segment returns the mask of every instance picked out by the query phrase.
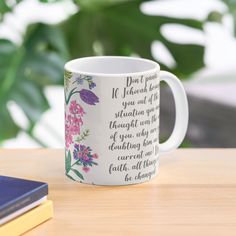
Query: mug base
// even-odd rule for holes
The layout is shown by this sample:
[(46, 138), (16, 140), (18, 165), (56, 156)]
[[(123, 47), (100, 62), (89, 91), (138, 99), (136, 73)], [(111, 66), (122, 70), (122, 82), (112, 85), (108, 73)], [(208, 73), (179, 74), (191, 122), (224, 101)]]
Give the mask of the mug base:
[(124, 186), (135, 185), (144, 183), (148, 182), (152, 180), (156, 177), (157, 177), (157, 176), (159, 172), (157, 169), (155, 173), (151, 178), (147, 179), (145, 179), (135, 182), (124, 182), (120, 183), (119, 181), (119, 183), (109, 182), (105, 183), (107, 182), (102, 183), (101, 181), (101, 183), (97, 182), (92, 182), (77, 180), (71, 178), (70, 176), (66, 175), (68, 178), (75, 182), (87, 185), (102, 186)]

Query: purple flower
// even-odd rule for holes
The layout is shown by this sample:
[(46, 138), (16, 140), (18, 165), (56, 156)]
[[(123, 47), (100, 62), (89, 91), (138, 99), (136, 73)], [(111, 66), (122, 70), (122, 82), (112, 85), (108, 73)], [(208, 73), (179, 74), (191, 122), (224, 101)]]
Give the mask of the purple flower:
[[(91, 148), (81, 144), (75, 144), (74, 147), (74, 151), (73, 153), (74, 159), (79, 161), (84, 167), (89, 166), (96, 165), (97, 163), (93, 161), (94, 157), (95, 154), (92, 153), (92, 149)], [(98, 156), (95, 157), (98, 158)]]
[(99, 98), (91, 91), (89, 90), (83, 89), (79, 91), (80, 97), (84, 102), (90, 105), (97, 105), (95, 104), (99, 102)]
[(94, 88), (95, 86), (96, 88), (96, 84), (95, 83), (91, 81), (90, 83), (89, 81), (89, 88), (90, 90)]
[(83, 84), (83, 79), (81, 77), (77, 77), (76, 80), (77, 83), (81, 85)]

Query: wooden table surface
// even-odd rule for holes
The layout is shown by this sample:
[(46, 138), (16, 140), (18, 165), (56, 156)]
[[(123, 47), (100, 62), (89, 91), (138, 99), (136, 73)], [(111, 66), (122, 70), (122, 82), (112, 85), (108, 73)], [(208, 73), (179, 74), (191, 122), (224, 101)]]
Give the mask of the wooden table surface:
[(50, 199), (54, 201), (55, 214), (54, 218), (30, 231), (25, 235), (32, 236), (45, 236), (96, 235), (123, 236), (142, 235), (149, 236), (176, 235), (185, 236), (220, 235), (225, 236), (236, 235), (236, 149), (181, 149), (161, 157), (160, 170), (159, 175), (153, 180), (147, 183), (137, 185), (116, 187), (104, 187), (85, 185), (74, 182), (64, 176), (64, 150), (35, 149), (29, 150), (1, 150), (0, 152), (0, 174), (44, 181), (49, 183)]

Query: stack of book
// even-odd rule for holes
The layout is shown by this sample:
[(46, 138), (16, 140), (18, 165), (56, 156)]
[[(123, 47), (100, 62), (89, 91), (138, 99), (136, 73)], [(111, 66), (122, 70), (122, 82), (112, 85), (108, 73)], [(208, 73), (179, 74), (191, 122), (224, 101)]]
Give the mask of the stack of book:
[(16, 178), (4, 176), (0, 176), (0, 236), (13, 236), (20, 235), (49, 219), (53, 216), (53, 206), (51, 201), (47, 200), (48, 190), (48, 186), (46, 183)]

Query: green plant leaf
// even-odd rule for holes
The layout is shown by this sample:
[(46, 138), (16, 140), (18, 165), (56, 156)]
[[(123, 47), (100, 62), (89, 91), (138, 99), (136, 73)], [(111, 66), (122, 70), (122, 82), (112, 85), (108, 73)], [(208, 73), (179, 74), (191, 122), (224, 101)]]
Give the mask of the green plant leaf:
[[(181, 76), (184, 78), (199, 69), (204, 65), (203, 59), (204, 51), (204, 47), (200, 45), (184, 44), (180, 44), (174, 43), (165, 38), (161, 33), (161, 27), (171, 23), (184, 25), (195, 29), (202, 30), (202, 22), (197, 20), (176, 18), (163, 16), (156, 16), (146, 15), (140, 11), (140, 3), (145, 1), (135, 0), (131, 1), (119, 1), (114, 4), (109, 4), (116, 1), (98, 1), (104, 3), (102, 8), (91, 10), (84, 8), (61, 25), (67, 41), (70, 42), (69, 46), (70, 52), (73, 58), (93, 55), (97, 55), (96, 45), (99, 45), (101, 54), (108, 55), (126, 55), (137, 54), (142, 57), (147, 58), (154, 59), (151, 52), (151, 43), (156, 40), (160, 41), (168, 48), (175, 60), (177, 65), (176, 67), (172, 69), (162, 65), (162, 69), (167, 69)], [(81, 4), (87, 1), (77, 1)]]
[(76, 175), (78, 177), (83, 180), (84, 180), (83, 176), (79, 171), (75, 169), (71, 169)]
[[(44, 93), (45, 86), (56, 85), (63, 85), (63, 69), (65, 61), (72, 58), (95, 55), (131, 55), (136, 54), (142, 57), (147, 58), (154, 59), (151, 50), (151, 45), (153, 41), (158, 40), (162, 42), (169, 50), (176, 62), (176, 68), (167, 68), (165, 65), (161, 64), (162, 69), (166, 69), (173, 72), (182, 79), (187, 77), (197, 70), (203, 67), (203, 61), (204, 47), (200, 45), (184, 44), (175, 43), (164, 37), (161, 33), (161, 29), (164, 25), (173, 23), (182, 25), (201, 30), (203, 22), (197, 20), (187, 19), (180, 19), (172, 17), (146, 15), (140, 11), (140, 4), (146, 0), (73, 0), (79, 5), (80, 11), (61, 24), (57, 25), (51, 25), (37, 24), (29, 26), (26, 33), (23, 37), (23, 43), (18, 46), (7, 40), (0, 40), (0, 141), (15, 137), (21, 129), (15, 122), (13, 118), (14, 114), (10, 114), (8, 108), (9, 102), (14, 101), (22, 110), (28, 119), (30, 124), (26, 131), (32, 136), (33, 129), (43, 113), (49, 108), (49, 104)], [(8, 1), (0, 1), (0, 21), (4, 13), (11, 11), (20, 0), (16, 0), (14, 4), (10, 6)], [(56, 2), (61, 0), (39, 0), (42, 2)], [(68, 94), (67, 103), (71, 97)]]
[(94, 10), (98, 10), (105, 7), (112, 5), (114, 5), (119, 4), (125, 2), (132, 1), (134, 0), (95, 0), (97, 1), (91, 0), (75, 0), (75, 2), (79, 5), (82, 10), (84, 10), (84, 9), (89, 11)]
[(23, 0), (16, 0), (12, 1), (0, 0), (0, 22), (3, 18), (3, 15), (8, 12), (12, 11), (12, 10), (15, 6), (17, 4), (21, 1)]
[(7, 1), (0, 1), (0, 12), (3, 13), (4, 13), (10, 10), (11, 9), (10, 6), (5, 2)]
[(69, 150), (66, 156), (66, 152), (65, 155), (65, 161), (66, 173), (68, 173), (70, 171), (71, 167), (71, 154)]
[(14, 122), (11, 115), (10, 114), (6, 106), (2, 106), (2, 103), (0, 102), (1, 111), (0, 114), (0, 141), (5, 141), (3, 140), (9, 139), (17, 135), (20, 129)]
[(1, 124), (0, 141), (8, 138), (12, 138), (16, 136), (20, 130), (18, 126), (14, 122), (9, 113), (7, 105), (10, 101), (14, 101), (22, 110), (28, 119), (30, 124), (27, 130), (32, 134), (32, 130), (43, 113), (50, 107), (44, 92), (44, 88), (49, 85), (58, 84), (63, 84), (63, 66), (68, 57), (68, 53), (66, 49), (66, 45), (60, 30), (56, 27), (47, 26), (42, 24), (37, 24), (29, 27), (22, 45), (18, 46), (7, 40), (0, 40), (0, 99), (1, 103), (0, 108), (0, 120)]

